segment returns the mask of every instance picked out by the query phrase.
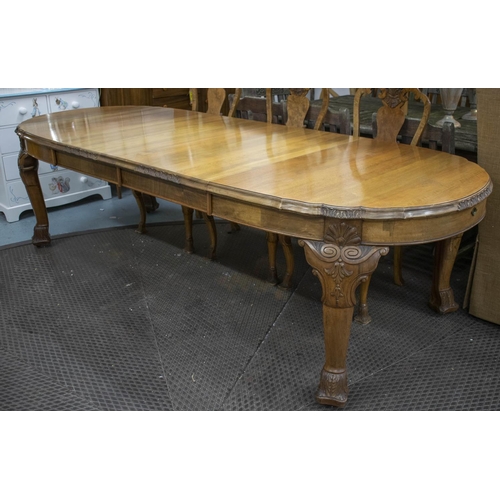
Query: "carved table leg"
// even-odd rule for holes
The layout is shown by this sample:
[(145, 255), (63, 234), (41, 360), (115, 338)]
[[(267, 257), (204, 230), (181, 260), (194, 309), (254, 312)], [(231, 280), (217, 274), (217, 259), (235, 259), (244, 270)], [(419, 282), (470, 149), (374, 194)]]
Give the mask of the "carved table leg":
[(207, 214), (208, 213), (203, 212), (201, 214), (204, 219), (208, 229), (211, 243), (209, 258), (211, 260), (215, 260), (216, 258), (217, 236), (217, 232), (214, 217)]
[(322, 286), (323, 319), (325, 350), (325, 363), (321, 374), (319, 387), (316, 398), (319, 403), (342, 407), (346, 404), (348, 389), (347, 382), (346, 359), (354, 307), (356, 301), (355, 292), (358, 285), (369, 277), (376, 268), (380, 257), (388, 253), (388, 247), (375, 247), (360, 245), (361, 240), (355, 227), (339, 222), (331, 224), (328, 228), (323, 241), (299, 240), (299, 244), (304, 247), (306, 259), (313, 269), (313, 273), (318, 277)]
[(279, 285), (280, 288), (288, 289), (291, 288), (292, 279), (294, 268), (294, 258), (292, 245), (290, 237), (280, 234), (278, 238), (283, 250), (285, 258), (286, 266), (286, 270), (285, 275), (282, 281)]
[(439, 313), (444, 314), (456, 311), (459, 306), (455, 301), (453, 291), (450, 285), (450, 280), (451, 274), (458, 250), (461, 242), (462, 234), (461, 235), (437, 242), (435, 250), (434, 262), (433, 281), (429, 306)]
[(194, 210), (191, 208), (182, 205), (182, 210), (184, 217), (185, 229), (185, 233), (186, 237), (184, 250), (188, 253), (193, 253), (194, 249), (193, 240), (192, 230), (193, 226), (193, 216)]
[(38, 247), (50, 244), (49, 224), (47, 211), (38, 175), (38, 167), (39, 163), (37, 159), (29, 155), (25, 151), (20, 151), (18, 159), (18, 165), (21, 178), (26, 188), (36, 219), (36, 224), (34, 230), (34, 234), (32, 238), (32, 243)]
[(146, 225), (146, 208), (143, 193), (135, 190), (131, 190), (137, 203), (140, 211), (140, 219), (137, 231), (143, 235), (146, 231), (145, 227)]

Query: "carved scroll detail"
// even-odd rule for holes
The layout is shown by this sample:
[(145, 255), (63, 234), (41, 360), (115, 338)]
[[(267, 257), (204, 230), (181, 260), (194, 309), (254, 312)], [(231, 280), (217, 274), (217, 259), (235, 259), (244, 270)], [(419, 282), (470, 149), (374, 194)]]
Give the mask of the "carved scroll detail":
[(354, 306), (356, 302), (355, 292), (358, 285), (369, 278), (377, 266), (380, 256), (388, 253), (388, 247), (374, 247), (361, 245), (362, 240), (357, 227), (338, 219), (332, 221), (325, 230), (324, 241), (299, 240), (299, 244), (304, 248), (306, 259), (313, 269), (313, 274), (317, 276), (322, 286), (323, 322), (325, 341), (325, 363), (321, 373), (319, 386), (316, 398), (319, 403), (342, 407), (346, 404), (348, 391), (346, 359)]
[(324, 304), (333, 307), (352, 307), (356, 304), (355, 292), (358, 285), (367, 278), (376, 268), (380, 256), (388, 253), (388, 247), (372, 247), (360, 245), (361, 239), (356, 228), (344, 222), (338, 221), (328, 227), (325, 236), (325, 241), (319, 241), (300, 240), (299, 244), (304, 247), (307, 261), (313, 269), (313, 274), (318, 277), (322, 285), (323, 293), (322, 300)]

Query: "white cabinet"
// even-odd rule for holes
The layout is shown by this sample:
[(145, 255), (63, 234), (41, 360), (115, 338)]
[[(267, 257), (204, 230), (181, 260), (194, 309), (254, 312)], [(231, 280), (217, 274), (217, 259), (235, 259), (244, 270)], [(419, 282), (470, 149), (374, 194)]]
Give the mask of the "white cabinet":
[[(18, 221), (22, 212), (32, 208), (23, 183), (20, 178), (17, 162), (20, 145), (19, 139), (15, 132), (17, 125), (25, 120), (42, 114), (60, 112), (66, 110), (99, 106), (99, 94), (97, 89), (0, 89), (0, 210), (5, 216), (8, 222)], [(80, 174), (76, 172), (40, 161), (39, 166), (39, 177), (47, 208), (58, 206), (73, 202), (98, 193), (104, 199), (111, 198), (111, 189), (107, 182)]]

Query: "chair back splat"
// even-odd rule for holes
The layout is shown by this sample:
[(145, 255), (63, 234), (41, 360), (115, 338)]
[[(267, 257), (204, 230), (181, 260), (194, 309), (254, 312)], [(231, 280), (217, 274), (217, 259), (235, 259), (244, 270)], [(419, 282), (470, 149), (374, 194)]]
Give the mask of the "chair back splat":
[[(419, 125), (411, 141), (411, 145), (416, 145), (420, 144), (423, 132), (427, 124), (430, 115), (431, 103), (426, 95), (416, 88), (404, 88), (402, 89), (377, 89), (377, 97), (381, 99), (383, 106), (377, 111), (377, 135), (373, 139), (392, 142), (397, 142), (398, 136), (405, 122), (408, 108), (408, 102), (411, 94), (416, 99), (423, 103), (423, 110)], [(361, 88), (356, 90), (353, 106), (353, 133), (354, 137), (359, 137), (360, 133), (360, 102), (362, 97), (366, 95), (373, 95), (373, 89)]]
[[(226, 90), (223, 88), (209, 88), (207, 91), (207, 109), (206, 113), (220, 115), (222, 114), (222, 108), (226, 98)], [(191, 87), (190, 92), (191, 107), (192, 111), (199, 111), (198, 93), (198, 89), (192, 88)], [(235, 89), (235, 94), (233, 94), (233, 103), (230, 107), (228, 115), (229, 117), (235, 116), (235, 110), (241, 95), (241, 88), (239, 89)]]

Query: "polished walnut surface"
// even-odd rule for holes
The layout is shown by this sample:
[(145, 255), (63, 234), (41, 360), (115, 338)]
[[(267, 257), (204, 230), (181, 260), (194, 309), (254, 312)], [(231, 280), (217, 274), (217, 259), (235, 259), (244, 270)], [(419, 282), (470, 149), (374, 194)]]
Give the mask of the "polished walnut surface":
[(455, 211), (460, 202), (485, 191), (490, 183), (489, 176), (482, 168), (460, 157), (412, 146), (381, 143), (373, 140), (254, 122), (175, 109), (144, 107), (111, 107), (67, 112), (53, 121), (53, 115), (41, 116), (20, 125), (18, 131), (25, 137), (36, 137), (38, 142), (68, 151), (83, 150), (96, 153), (100, 160), (118, 162), (123, 168), (136, 169), (147, 167), (174, 176), (178, 183), (195, 183), (208, 191), (229, 194), (250, 192), (265, 204), (271, 203), (286, 209), (306, 213), (317, 213), (322, 206), (337, 209), (363, 208), (363, 218), (405, 218), (424, 213), (429, 214)]

